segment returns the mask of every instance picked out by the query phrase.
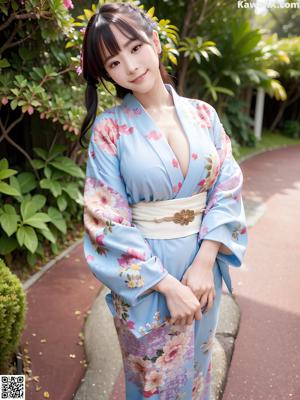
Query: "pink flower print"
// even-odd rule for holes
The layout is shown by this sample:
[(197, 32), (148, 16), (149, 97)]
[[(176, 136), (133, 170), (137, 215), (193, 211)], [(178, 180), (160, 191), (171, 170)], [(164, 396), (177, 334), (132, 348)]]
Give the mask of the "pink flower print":
[(246, 226), (240, 230), (240, 234), (246, 234), (247, 230), (247, 227)]
[(126, 106), (123, 106), (123, 109), (125, 113), (129, 118), (133, 118), (141, 114), (141, 112), (142, 112), (140, 108), (138, 108), (132, 109)]
[(133, 257), (129, 254), (125, 253), (124, 252), (120, 258), (118, 258), (118, 261), (119, 265), (126, 268), (127, 267), (129, 268), (133, 260)]
[(200, 187), (204, 186), (206, 182), (206, 179), (202, 179), (198, 184)]
[(146, 260), (146, 254), (144, 253), (142, 253), (132, 248), (130, 248), (127, 250), (127, 254), (131, 256), (136, 259), (143, 260), (143, 261)]
[(155, 392), (145, 391), (144, 389), (143, 393), (143, 397), (148, 398), (149, 398), (156, 394), (157, 392), (158, 394), (158, 390), (154, 391)]
[(125, 135), (131, 135), (133, 133), (134, 129), (133, 127), (128, 127), (128, 125), (124, 124), (123, 125), (119, 125), (118, 128), (119, 134), (122, 135), (122, 134)]
[(112, 155), (116, 155), (117, 153), (116, 143), (120, 136), (118, 129), (118, 125), (114, 119), (110, 118), (106, 118), (98, 123), (95, 128), (94, 142), (101, 148), (107, 152)]
[(174, 168), (178, 168), (179, 166), (179, 164), (177, 160), (175, 159), (173, 159), (172, 162), (172, 164)]
[(69, 8), (73, 9), (74, 8), (73, 4), (71, 0), (64, 0), (63, 3), (64, 4), (65, 8), (69, 9)]
[(99, 206), (102, 207), (113, 207), (115, 202), (115, 200), (114, 198), (108, 189), (103, 187), (103, 189), (99, 192), (98, 196)]
[(182, 186), (182, 182), (179, 182), (178, 185), (176, 185), (172, 187), (173, 193), (177, 193), (180, 189)]
[(90, 155), (94, 160), (95, 156), (95, 152), (93, 149), (90, 153)]
[(148, 139), (151, 140), (157, 140), (161, 139), (162, 135), (162, 133), (155, 131), (151, 131), (147, 136)]
[(198, 154), (196, 153), (192, 153), (192, 157), (195, 161), (198, 157)]
[(199, 372), (198, 376), (194, 379), (194, 383), (192, 391), (192, 400), (195, 400), (200, 399), (204, 391), (205, 387), (205, 381), (202, 372)]
[(161, 372), (154, 370), (153, 369), (150, 373), (145, 376), (146, 380), (145, 381), (145, 391), (154, 394), (157, 390), (164, 382), (163, 376)]
[(131, 321), (127, 321), (127, 328), (131, 330), (133, 330), (135, 325), (135, 323), (134, 322), (130, 320)]
[(123, 216), (119, 215), (114, 215), (116, 216), (112, 216), (112, 221), (116, 223), (122, 224), (124, 220), (125, 220)]
[(86, 258), (87, 262), (92, 262), (94, 259), (95, 258), (91, 255), (88, 255)]
[(210, 109), (208, 105), (201, 101), (200, 101), (196, 108), (201, 122), (201, 127), (205, 128), (209, 128), (211, 127), (210, 114)]
[(96, 243), (99, 245), (104, 245), (104, 236), (102, 233), (101, 235), (97, 235), (96, 238)]
[(173, 337), (171, 340), (167, 342), (163, 349), (163, 354), (159, 357), (158, 357), (156, 361), (156, 365), (163, 370), (170, 368), (173, 369), (176, 364), (181, 362), (183, 356), (186, 349), (187, 342), (186, 333), (182, 333)]
[(152, 364), (149, 360), (143, 360), (143, 358), (129, 353), (128, 360), (129, 365), (133, 372), (134, 372), (142, 377), (144, 377), (148, 369), (149, 370), (151, 368)]

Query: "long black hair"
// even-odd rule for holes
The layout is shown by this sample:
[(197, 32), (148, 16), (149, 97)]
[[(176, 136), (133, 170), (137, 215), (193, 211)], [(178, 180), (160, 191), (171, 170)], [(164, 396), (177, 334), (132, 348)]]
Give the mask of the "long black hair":
[[(100, 81), (108, 92), (111, 93), (106, 86), (104, 80), (112, 82), (115, 86), (116, 90), (116, 96), (122, 100), (127, 93), (132, 93), (132, 91), (119, 85), (112, 80), (105, 70), (103, 61), (104, 47), (114, 56), (118, 54), (121, 50), (109, 25), (112, 23), (128, 38), (150, 44), (139, 33), (126, 19), (122, 18), (122, 14), (127, 16), (136, 23), (139, 28), (146, 33), (147, 37), (152, 38), (152, 33), (156, 26), (156, 22), (151, 19), (143, 10), (128, 3), (106, 3), (99, 8), (98, 12), (91, 17), (87, 25), (83, 41), (82, 52), (82, 68), (83, 76), (87, 83), (85, 95), (85, 104), (87, 112), (82, 124), (79, 141), (81, 146), (85, 149), (82, 140), (93, 124), (97, 114), (98, 102), (97, 85)], [(173, 80), (166, 70), (159, 57), (159, 68), (163, 82), (174, 85)]]

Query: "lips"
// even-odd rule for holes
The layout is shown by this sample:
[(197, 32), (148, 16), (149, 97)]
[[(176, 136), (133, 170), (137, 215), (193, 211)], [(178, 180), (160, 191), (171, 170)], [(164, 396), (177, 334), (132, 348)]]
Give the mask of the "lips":
[(141, 78), (146, 74), (148, 70), (145, 71), (145, 72), (133, 80), (129, 82), (133, 83), (139, 80), (139, 78)]

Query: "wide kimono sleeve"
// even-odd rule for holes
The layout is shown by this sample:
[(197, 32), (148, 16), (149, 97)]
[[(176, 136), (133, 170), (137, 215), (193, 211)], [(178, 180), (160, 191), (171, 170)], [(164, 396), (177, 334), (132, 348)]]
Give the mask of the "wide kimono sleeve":
[(245, 213), (242, 196), (243, 177), (242, 170), (232, 154), (231, 140), (226, 133), (215, 109), (213, 108), (210, 133), (219, 156), (220, 162), (216, 178), (212, 186), (208, 189), (207, 198), (207, 205), (202, 220), (201, 228), (199, 234), (199, 239), (200, 245), (203, 240), (212, 240), (220, 242), (221, 246), (217, 256), (223, 275), (225, 281), (230, 292), (232, 292), (230, 276), (228, 270), (229, 265), (240, 267), (242, 263), (248, 242), (247, 230)]
[(89, 267), (97, 279), (119, 296), (129, 306), (135, 306), (143, 296), (147, 296), (146, 291), (163, 279), (168, 273), (157, 256), (153, 255), (150, 247), (136, 227), (132, 224), (131, 211), (128, 202), (124, 182), (120, 174), (118, 151), (118, 140), (120, 135), (119, 126), (111, 116), (103, 113), (97, 117), (92, 127), (89, 145), (84, 190), (84, 254)]

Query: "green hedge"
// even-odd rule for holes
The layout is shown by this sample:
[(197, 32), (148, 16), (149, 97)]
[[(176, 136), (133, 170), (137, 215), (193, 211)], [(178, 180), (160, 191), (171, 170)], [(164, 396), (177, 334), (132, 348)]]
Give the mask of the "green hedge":
[(27, 310), (26, 296), (21, 283), (17, 276), (14, 275), (5, 264), (1, 258), (0, 260), (0, 373), (4, 374), (6, 373), (12, 358), (14, 352), (16, 351), (19, 344), (24, 327)]

